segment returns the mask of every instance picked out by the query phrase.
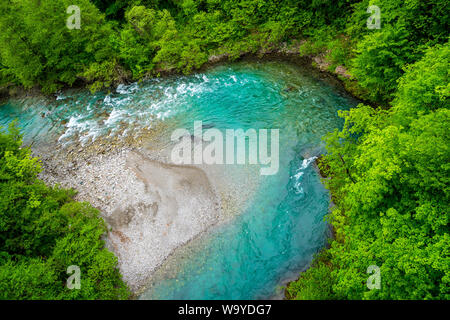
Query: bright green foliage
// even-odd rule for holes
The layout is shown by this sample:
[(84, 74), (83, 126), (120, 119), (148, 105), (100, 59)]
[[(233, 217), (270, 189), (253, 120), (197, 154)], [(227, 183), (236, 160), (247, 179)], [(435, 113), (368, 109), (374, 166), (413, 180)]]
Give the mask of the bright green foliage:
[[(328, 251), (329, 257), (325, 264), (319, 260), (316, 267), (307, 272), (291, 290), (297, 298), (311, 297), (311, 287), (317, 284), (333, 288), (327, 295), (320, 298), (349, 299), (450, 299), (450, 238), (448, 231), (450, 208), (449, 180), (450, 172), (450, 111), (448, 107), (448, 65), (449, 44), (429, 49), (423, 59), (408, 68), (401, 80), (392, 109), (385, 111), (363, 106), (342, 113), (345, 123), (344, 129), (330, 134), (326, 137), (328, 153), (323, 168), (332, 179), (324, 181), (332, 192), (336, 207), (329, 218), (335, 229), (336, 237)], [(371, 264), (381, 268), (381, 289), (368, 290), (366, 283), (369, 276), (366, 271)], [(330, 277), (324, 277), (324, 267), (332, 269)]]
[(73, 1), (67, 0), (5, 0), (0, 3), (0, 55), (2, 63), (8, 68), (7, 72), (13, 76), (17, 82), (26, 87), (30, 87), (36, 84), (40, 85), (45, 92), (53, 92), (64, 84), (72, 85), (82, 72), (93, 63), (100, 63), (109, 58), (114, 54), (109, 43), (109, 39), (112, 33), (111, 25), (107, 24), (97, 8), (87, 0), (76, 1), (81, 11), (81, 29), (67, 29), (66, 22), (69, 16), (66, 11)]
[(109, 88), (115, 83), (119, 83), (126, 78), (126, 73), (120, 65), (118, 64), (116, 59), (106, 60), (100, 63), (95, 62), (90, 64), (88, 68), (81, 75), (86, 78), (91, 84), (90, 89), (93, 93), (104, 88)]
[[(26, 87), (38, 85), (46, 92), (52, 92), (64, 85), (71, 85), (78, 79), (91, 83), (91, 90), (97, 90), (109, 86), (127, 77), (127, 73), (120, 66), (130, 71), (133, 79), (137, 79), (147, 74), (158, 74), (162, 71), (176, 70), (187, 73), (202, 66), (211, 55), (224, 54), (234, 60), (244, 54), (271, 50), (293, 37), (297, 37), (304, 31), (307, 36), (309, 31), (330, 23), (336, 26), (344, 26), (346, 17), (342, 13), (349, 9), (352, 1), (338, 1), (331, 5), (325, 5), (323, 1), (228, 0), (205, 0), (201, 1), (185, 0), (160, 1), (156, 0), (92, 0), (93, 5), (87, 0), (77, 2), (81, 10), (81, 30), (69, 30), (65, 25), (68, 15), (65, 9), (72, 4), (69, 0), (45, 0), (37, 2), (32, 0), (8, 0), (0, 6), (1, 13), (0, 26), (3, 31), (0, 37), (0, 60), (5, 67), (1, 69), (2, 78), (9, 74), (8, 81), (13, 81)], [(104, 12), (107, 17), (116, 21), (107, 22), (98, 9)]]
[(420, 112), (426, 112), (444, 107), (448, 107), (448, 101), (450, 94), (450, 48), (447, 43), (445, 46), (437, 46), (428, 49), (423, 59), (412, 65), (406, 67), (407, 72), (399, 81), (394, 103), (398, 120), (404, 127), (410, 123), (409, 118)]
[[(423, 55), (424, 48), (447, 41), (448, 18), (447, 2), (443, 0), (422, 1), (378, 0), (301, 1), (295, 0), (93, 0), (81, 0), (76, 3), (81, 9), (81, 30), (70, 30), (65, 26), (68, 15), (65, 9), (72, 4), (69, 0), (5, 0), (0, 6), (0, 83), (16, 82), (28, 88), (34, 85), (40, 85), (45, 92), (53, 92), (62, 86), (71, 85), (77, 80), (88, 82), (93, 91), (108, 87), (127, 78), (138, 79), (146, 75), (156, 75), (166, 71), (190, 72), (206, 63), (211, 56), (223, 54), (233, 60), (249, 53), (259, 54), (277, 49), (283, 44), (300, 39), (307, 40), (300, 48), (301, 54), (315, 54), (326, 52), (326, 58), (331, 62), (330, 70), (334, 71), (337, 65), (345, 65), (356, 79), (361, 89), (351, 90), (373, 101), (387, 103), (395, 92), (396, 82), (402, 75), (406, 65), (415, 61)], [(369, 5), (378, 5), (381, 10), (381, 30), (369, 30), (365, 23), (370, 14), (366, 12)]]
[[(106, 227), (97, 210), (86, 203), (79, 203), (72, 200), (74, 192), (56, 187), (50, 188), (37, 178), (40, 167), (38, 160), (31, 157), (29, 148), (23, 148), (20, 134), (15, 126), (11, 125), (8, 133), (0, 132), (0, 299), (108, 299), (127, 298), (129, 294), (117, 268), (117, 258), (105, 248), (101, 237), (106, 231)], [(81, 289), (69, 290), (65, 285), (69, 276), (66, 272), (69, 265), (78, 265), (81, 271)]]
[(332, 284), (334, 283), (332, 269), (327, 261), (329, 252), (324, 250), (316, 258), (312, 266), (307, 271), (303, 273), (301, 278), (298, 280), (290, 283), (286, 290), (286, 295), (289, 300), (324, 300), (329, 299), (332, 295)]

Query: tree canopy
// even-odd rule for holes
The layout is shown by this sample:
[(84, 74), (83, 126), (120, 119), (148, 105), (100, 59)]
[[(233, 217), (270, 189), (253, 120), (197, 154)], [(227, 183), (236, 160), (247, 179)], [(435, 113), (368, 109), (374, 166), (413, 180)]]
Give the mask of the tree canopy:
[[(30, 156), (30, 149), (22, 146), (21, 134), (13, 122), (8, 132), (0, 131), (0, 290), (0, 299), (115, 299), (126, 298), (130, 295), (127, 287), (123, 282), (117, 266), (117, 258), (105, 248), (102, 236), (107, 231), (105, 223), (99, 216), (99, 211), (87, 203), (76, 202), (71, 199), (76, 193), (72, 190), (65, 190), (58, 187), (49, 187), (36, 177), (40, 170), (39, 160)], [(80, 290), (71, 290), (65, 285), (70, 275), (67, 273), (68, 267), (76, 264), (80, 269)]]
[[(292, 298), (305, 299), (313, 298), (338, 299), (449, 299), (450, 263), (450, 238), (448, 232), (449, 215), (450, 133), (449, 86), (449, 69), (450, 48), (448, 44), (442, 46), (438, 45), (428, 50), (421, 60), (409, 66), (401, 78), (390, 110), (382, 110), (363, 105), (340, 114), (346, 120), (342, 131), (337, 130), (325, 137), (328, 153), (321, 163), (322, 170), (332, 179), (324, 181), (332, 193), (336, 206), (329, 217), (336, 234), (329, 250), (316, 258), (315, 265), (287, 290)], [(380, 267), (381, 279), (381, 290), (368, 290), (365, 284), (368, 277), (367, 269), (371, 264)]]

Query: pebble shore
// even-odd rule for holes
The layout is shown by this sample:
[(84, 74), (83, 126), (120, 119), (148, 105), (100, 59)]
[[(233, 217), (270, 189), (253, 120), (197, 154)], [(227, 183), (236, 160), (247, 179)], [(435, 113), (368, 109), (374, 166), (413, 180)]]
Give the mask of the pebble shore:
[(119, 267), (124, 279), (133, 292), (137, 292), (149, 277), (177, 247), (181, 246), (217, 223), (221, 217), (221, 209), (213, 188), (203, 170), (194, 167), (169, 165), (148, 158), (142, 150), (125, 148), (120, 148), (105, 154), (92, 155), (73, 161), (66, 161), (58, 157), (47, 157), (43, 162), (43, 170), (40, 176), (49, 185), (59, 184), (63, 187), (76, 189), (78, 193), (74, 200), (89, 202), (100, 211), (109, 228), (106, 238), (107, 247), (115, 253), (119, 261)]

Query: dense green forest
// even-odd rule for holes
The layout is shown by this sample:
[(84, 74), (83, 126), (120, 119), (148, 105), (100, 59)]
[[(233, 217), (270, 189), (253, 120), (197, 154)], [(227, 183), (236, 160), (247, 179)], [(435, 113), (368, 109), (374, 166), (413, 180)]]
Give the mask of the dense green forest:
[[(328, 152), (319, 165), (328, 178), (323, 181), (331, 191), (335, 206), (328, 217), (335, 234), (329, 249), (322, 251), (313, 262), (313, 266), (287, 287), (287, 297), (294, 299), (450, 299), (450, 265), (448, 224), (449, 212), (450, 129), (449, 94), (449, 17), (446, 0), (392, 0), (336, 1), (260, 0), (3, 0), (0, 5), (0, 86), (12, 91), (15, 86), (37, 87), (47, 94), (68, 86), (87, 84), (93, 92), (122, 82), (157, 76), (169, 72), (189, 73), (205, 64), (213, 57), (225, 57), (231, 61), (247, 54), (263, 55), (283, 47), (296, 48), (298, 55), (323, 56), (333, 74), (337, 66), (343, 66), (350, 77), (340, 77), (347, 89), (367, 103), (342, 114), (346, 125), (325, 137)], [(21, 145), (17, 130), (12, 127), (10, 133), (0, 135), (0, 185), (1, 199), (0, 274), (1, 298), (122, 298), (129, 295), (116, 269), (116, 258), (103, 247), (100, 238), (105, 229), (95, 210), (86, 204), (73, 202), (69, 191), (46, 187), (37, 178), (38, 164)], [(64, 290), (65, 266), (70, 263), (67, 248), (77, 252), (92, 273), (80, 290)], [(370, 290), (366, 287), (368, 265), (380, 266), (382, 288)], [(67, 28), (67, 7), (74, 4), (81, 9), (81, 28)], [(367, 20), (371, 14), (366, 10), (371, 4), (380, 7), (380, 29), (367, 28)]]

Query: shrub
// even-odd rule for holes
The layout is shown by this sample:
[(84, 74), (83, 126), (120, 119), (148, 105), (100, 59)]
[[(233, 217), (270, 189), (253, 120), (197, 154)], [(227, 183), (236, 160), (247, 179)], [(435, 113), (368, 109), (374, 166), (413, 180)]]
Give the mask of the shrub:
[[(87, 203), (79, 203), (72, 200), (75, 192), (57, 187), (48, 187), (36, 177), (41, 168), (38, 159), (31, 157), (29, 148), (23, 147), (19, 131), (13, 122), (8, 132), (0, 132), (0, 299), (123, 299), (129, 297), (129, 292), (117, 268), (117, 258), (105, 248), (102, 236), (106, 231), (106, 227), (97, 210)], [(71, 265), (78, 265), (81, 270), (81, 290), (70, 290), (65, 286), (68, 275), (65, 270)]]

